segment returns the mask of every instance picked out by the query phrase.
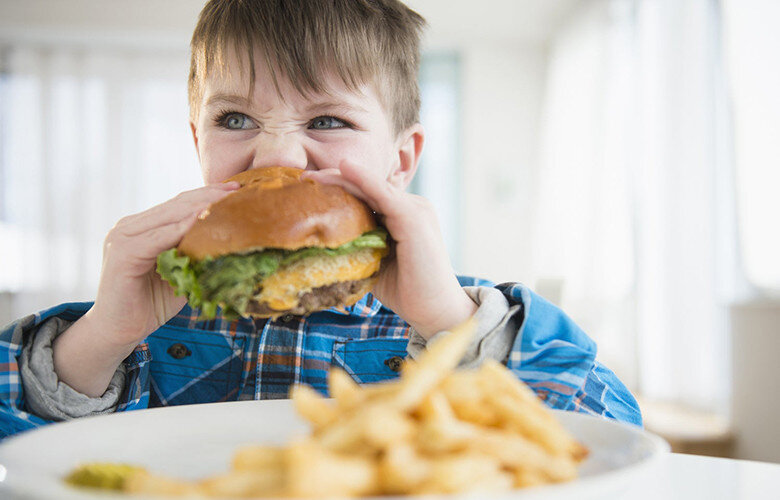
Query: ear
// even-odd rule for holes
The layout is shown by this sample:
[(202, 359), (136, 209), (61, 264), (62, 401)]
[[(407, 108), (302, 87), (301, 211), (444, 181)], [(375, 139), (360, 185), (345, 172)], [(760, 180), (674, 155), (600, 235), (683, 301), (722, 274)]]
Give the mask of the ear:
[(199, 162), (200, 162), (200, 151), (198, 147), (198, 138), (197, 127), (194, 121), (190, 120), (190, 122), (189, 122), (194, 142), (195, 147)]
[(408, 128), (399, 135), (397, 145), (398, 161), (388, 175), (387, 179), (391, 184), (402, 189), (406, 189), (411, 183), (416, 173), (424, 142), (424, 130), (421, 124), (417, 123)]

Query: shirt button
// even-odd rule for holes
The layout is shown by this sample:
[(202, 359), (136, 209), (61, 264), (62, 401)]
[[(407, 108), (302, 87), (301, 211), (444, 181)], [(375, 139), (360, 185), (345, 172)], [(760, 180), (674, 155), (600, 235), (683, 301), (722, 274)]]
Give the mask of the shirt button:
[(396, 372), (400, 372), (403, 362), (403, 358), (399, 356), (392, 356), (384, 361), (384, 364), (389, 367), (392, 371)]
[(294, 318), (294, 316), (290, 314), (286, 314), (281, 317), (281, 321), (284, 322), (291, 322)]
[(182, 343), (175, 343), (168, 348), (167, 353), (176, 359), (181, 359), (192, 354), (190, 350)]

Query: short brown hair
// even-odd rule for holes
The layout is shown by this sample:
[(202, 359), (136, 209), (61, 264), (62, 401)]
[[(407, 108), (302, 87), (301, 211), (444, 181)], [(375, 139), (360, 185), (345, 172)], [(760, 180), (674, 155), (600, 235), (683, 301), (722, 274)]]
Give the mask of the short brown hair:
[[(214, 69), (223, 67), (231, 50), (237, 54), (243, 71), (242, 56), (247, 55), (249, 63), (250, 92), (255, 80), (254, 55), (257, 50), (267, 66), (276, 70), (302, 94), (327, 91), (322, 86), (326, 76), (333, 72), (351, 91), (363, 84), (374, 83), (383, 105), (390, 116), (396, 134), (419, 120), (420, 97), (417, 79), (420, 39), (425, 20), (398, 0), (210, 0), (201, 11), (191, 42), (191, 62), (188, 91), (191, 115), (196, 120), (203, 91), (203, 82)], [(280, 88), (275, 71), (271, 71), (278, 92)]]

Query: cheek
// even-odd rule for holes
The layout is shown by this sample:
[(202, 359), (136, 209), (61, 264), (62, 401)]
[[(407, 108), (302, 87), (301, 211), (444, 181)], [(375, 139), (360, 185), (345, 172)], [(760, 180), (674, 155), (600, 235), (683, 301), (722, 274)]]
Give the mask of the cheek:
[(321, 161), (318, 162), (318, 168), (337, 168), (342, 161), (372, 169), (379, 169), (386, 173), (392, 167), (393, 156), (386, 145), (368, 141), (344, 141), (343, 143), (337, 144), (328, 144), (326, 148), (322, 148), (321, 152), (317, 155)]
[(217, 134), (207, 134), (200, 138), (199, 144), (202, 176), (205, 184), (219, 183), (234, 175), (246, 170), (251, 163), (251, 155), (242, 148), (236, 146), (235, 142), (229, 141)]

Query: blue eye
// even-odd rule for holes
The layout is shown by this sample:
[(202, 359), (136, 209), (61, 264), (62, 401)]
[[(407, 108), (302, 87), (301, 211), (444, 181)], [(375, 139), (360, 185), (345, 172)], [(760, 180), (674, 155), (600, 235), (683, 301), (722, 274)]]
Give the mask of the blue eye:
[(333, 129), (344, 128), (348, 126), (345, 122), (336, 118), (332, 116), (321, 116), (312, 120), (310, 124), (310, 129), (321, 130), (326, 130)]
[(233, 130), (251, 129), (256, 128), (256, 126), (249, 117), (241, 113), (232, 112), (230, 113), (226, 113), (219, 118), (218, 121), (222, 126), (228, 129)]

